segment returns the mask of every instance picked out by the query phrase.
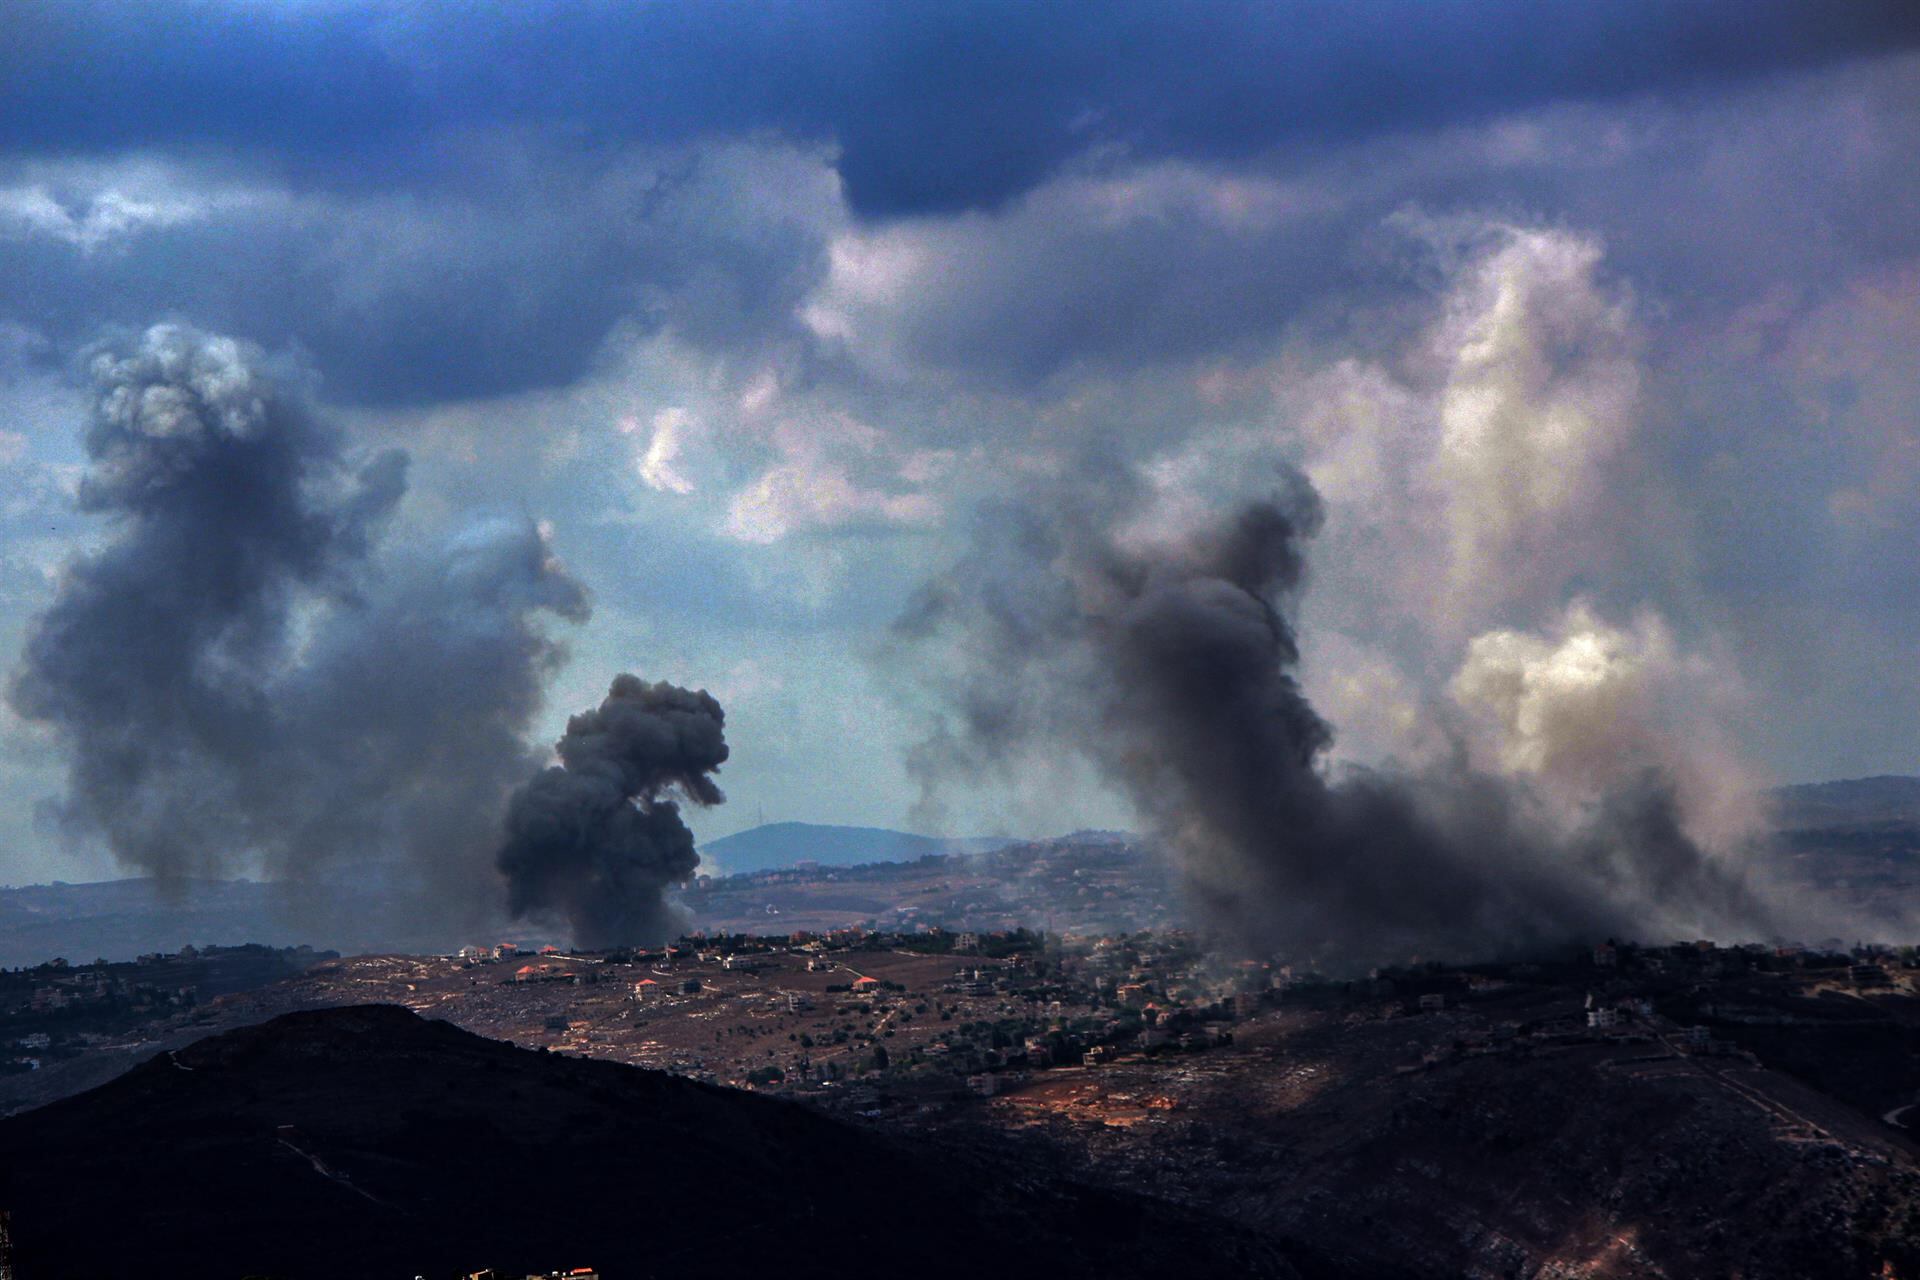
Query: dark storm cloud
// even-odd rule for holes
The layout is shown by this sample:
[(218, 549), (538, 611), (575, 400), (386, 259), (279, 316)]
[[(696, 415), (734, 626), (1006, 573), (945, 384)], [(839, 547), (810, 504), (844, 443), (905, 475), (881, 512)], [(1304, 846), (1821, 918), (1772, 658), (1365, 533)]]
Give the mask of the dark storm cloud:
[(595, 948), (660, 942), (677, 935), (682, 926), (663, 896), (667, 887), (686, 883), (700, 860), (671, 792), (706, 807), (725, 799), (710, 775), (728, 758), (722, 707), (711, 695), (621, 674), (599, 707), (572, 716), (556, 749), (561, 763), (540, 772), (515, 792), (506, 814), (507, 839), (496, 860), (508, 879), (510, 908), (515, 916), (554, 917), (566, 921), (577, 945)]
[(900, 625), (901, 638), (950, 713), (913, 762), (927, 784), (1014, 772), (1037, 755), (1081, 755), (1123, 791), (1175, 859), (1200, 907), (1236, 943), (1353, 965), (1423, 955), (1515, 954), (1612, 934), (1650, 938), (1705, 924), (1749, 934), (1772, 929), (1771, 913), (1737, 875), (1715, 863), (1685, 835), (1672, 782), (1650, 770), (1615, 786), (1570, 829), (1557, 828), (1523, 786), (1454, 763), (1417, 774), (1372, 772), (1333, 782), (1324, 768), (1334, 729), (1311, 706), (1294, 677), (1299, 654), (1289, 610), (1305, 576), (1304, 545), (1322, 520), (1318, 500), (1303, 478), (1283, 473), (1270, 497), (1245, 503), (1174, 536), (1146, 532), (1143, 501), (1124, 472), (1102, 467), (1093, 478), (985, 512), (972, 550), (928, 588)]
[[(1897, 193), (1882, 182), (1796, 222), (1794, 192), (1730, 203), (1699, 183), (1711, 154), (1607, 173), (1466, 157), (1443, 145), (1422, 165), (1434, 129), (1551, 102), (1710, 86), (1912, 43), (1907, 7), (1418, 5), (1318, 6), (522, 6), (464, 20), (445, 7), (297, 6), (284, 12), (189, 2), (170, 6), (16, 5), (0, 63), (0, 317), (30, 323), (64, 348), (161, 314), (313, 353), (331, 402), (412, 406), (572, 384), (590, 373), (610, 334), (661, 332), (726, 356), (813, 341), (799, 326), (849, 212), (908, 230), (944, 222), (896, 216), (998, 206), (1008, 223), (962, 220), (936, 270), (890, 303), (888, 343), (930, 369), (1024, 385), (1080, 366), (1148, 363), (1260, 343), (1319, 299), (1354, 288), (1366, 228), (1406, 201), (1560, 209), (1599, 227), (1622, 223), (1686, 298), (1707, 264), (1744, 290), (1755, 256), (1712, 229), (1732, 217), (1789, 270), (1840, 231), (1849, 239)], [(1117, 156), (1222, 169), (1244, 160), (1300, 180), (1303, 208), (1250, 225), (1209, 215), (1205, 194), (1132, 213), (1079, 205), (1046, 184), (1091, 155), (1106, 174)], [(86, 243), (10, 218), (4, 197), (24, 191), (96, 230)], [(116, 233), (102, 197), (175, 199), (178, 217), (133, 221)], [(1668, 196), (1621, 205), (1619, 190), (1652, 181)], [(1791, 164), (1741, 165), (1757, 191)], [(1581, 156), (1607, 153), (1603, 127), (1572, 144)], [(1679, 136), (1723, 140), (1750, 104), (1729, 121)], [(1806, 153), (1830, 163), (1829, 128)]]
[[(314, 884), (335, 880), (386, 892), (407, 938), (445, 940), (449, 929), (497, 911), (498, 886), (485, 864), (507, 793), (533, 762), (523, 737), (560, 650), (535, 623), (541, 613), (584, 619), (586, 598), (527, 520), (472, 523), (443, 540), (383, 550), (380, 534), (406, 489), (407, 456), (390, 450), (359, 462), (247, 346), (179, 327), (161, 327), (93, 362), (97, 398), (85, 441), (88, 463), (79, 491), (81, 508), (108, 521), (104, 545), (69, 562), (53, 603), (32, 622), (9, 698), (19, 715), (47, 726), (69, 761), (68, 788), (59, 812), (76, 838), (102, 840), (125, 864), (167, 880), (247, 870)], [(328, 898), (316, 890), (300, 906), (323, 918)]]
[[(0, 185), (33, 191), (82, 224), (112, 196), (175, 210), (85, 244), (29, 227), (10, 231), (0, 206), (0, 316), (18, 317), (63, 347), (91, 340), (100, 326), (174, 315), (276, 347), (299, 345), (326, 374), (326, 397), (335, 402), (414, 405), (572, 383), (587, 371), (604, 336), (625, 317), (717, 347), (746, 344), (784, 325), (825, 261), (821, 235), (803, 222), (833, 197), (818, 158), (740, 146), (681, 153), (582, 158), (499, 138), (460, 143), (461, 171), (487, 176), (472, 190), (302, 192), (216, 166), (121, 163), (0, 166)], [(754, 204), (763, 189), (776, 190), (796, 206), (792, 216)]]
[[(13, 282), (6, 305), (65, 344), (84, 342), (103, 321), (129, 316), (182, 315), (221, 330), (244, 332), (276, 348), (298, 343), (326, 370), (328, 397), (340, 402), (406, 405), (485, 395), (569, 381), (583, 373), (599, 341), (633, 300), (579, 237), (546, 243), (512, 218), (502, 218), (473, 239), (449, 233), (436, 242), (407, 242), (404, 215), (396, 217), (395, 238), (381, 259), (363, 255), (353, 266), (370, 277), (365, 294), (343, 297), (341, 249), (348, 247), (341, 223), (280, 212), (148, 231), (109, 258), (88, 259), (62, 244), (30, 240), (0, 241), (0, 275)], [(464, 251), (460, 271), (447, 260), (455, 250)]]
[(1920, 11), (1901, 0), (1811, 5), (1782, 0), (1700, 3), (1388, 2), (1366, 5), (1220, 3), (1170, 6), (1136, 1), (1095, 5), (814, 3), (503, 6), (483, 13), (440, 7), (326, 5), (286, 10), (201, 2), (141, 6), (41, 2), (12, 6), (0, 78), (0, 149), (47, 154), (149, 148), (235, 148), (255, 152), (309, 182), (383, 188), (464, 181), (462, 165), (439, 141), (467, 129), (522, 126), (557, 131), (587, 150), (623, 139), (667, 141), (759, 130), (839, 143), (853, 207), (871, 216), (989, 207), (1030, 188), (1093, 143), (1116, 142), (1141, 152), (1233, 159), (1285, 146), (1442, 125), (1554, 101), (1672, 90), (1906, 47), (1920, 40)]

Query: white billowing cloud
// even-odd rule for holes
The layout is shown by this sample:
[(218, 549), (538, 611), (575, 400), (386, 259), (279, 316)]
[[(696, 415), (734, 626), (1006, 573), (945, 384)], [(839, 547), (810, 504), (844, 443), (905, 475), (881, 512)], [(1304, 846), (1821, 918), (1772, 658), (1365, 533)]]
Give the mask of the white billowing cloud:
[(1515, 631), (1490, 631), (1469, 642), (1465, 663), (1451, 681), (1450, 692), (1459, 704), (1478, 713), (1493, 733), (1486, 738), (1491, 761), (1501, 772), (1583, 781), (1618, 768), (1647, 767), (1657, 753), (1649, 737), (1654, 692), (1645, 678), (1650, 667), (1673, 662), (1672, 640), (1659, 620), (1645, 615), (1631, 633), (1602, 623), (1585, 603), (1575, 603), (1551, 636)]
[(1579, 232), (1460, 220), (1450, 227), (1402, 216), (1393, 225), (1416, 230), (1448, 271), (1415, 335), (1368, 359), (1336, 349), (1321, 361), (1297, 349), (1250, 365), (1213, 367), (1196, 380), (1198, 398), (1236, 404), (1265, 397), (1264, 422), (1201, 434), (1157, 467), (1160, 478), (1185, 477), (1169, 487), (1203, 490), (1262, 481), (1262, 459), (1291, 458), (1327, 504), (1326, 527), (1316, 546), (1310, 606), (1316, 623), (1358, 634), (1418, 636), (1416, 647), (1448, 659), (1468, 637), (1494, 626), (1532, 624), (1580, 592), (1619, 586), (1631, 599), (1687, 562), (1684, 523), (1665, 519), (1669, 500), (1643, 462), (1642, 336), (1630, 296), (1606, 282), (1599, 242)]
[(878, 331), (884, 327), (875, 323), (872, 314), (909, 303), (914, 290), (927, 284), (926, 276), (940, 265), (939, 246), (925, 242), (925, 232), (895, 227), (850, 231), (836, 238), (829, 248), (829, 274), (822, 288), (801, 309), (801, 319), (817, 337), (845, 343), (863, 351), (873, 363), (893, 363), (896, 359)]
[(1576, 232), (1461, 220), (1451, 228), (1402, 216), (1393, 226), (1417, 231), (1448, 272), (1412, 335), (1373, 358), (1292, 348), (1250, 363), (1219, 362), (1193, 376), (1193, 398), (1202, 409), (1217, 405), (1230, 424), (1235, 405), (1259, 404), (1251, 421), (1197, 432), (1145, 466), (1156, 493), (1154, 521), (1190, 519), (1252, 488), (1270, 486), (1279, 459), (1299, 465), (1327, 506), (1326, 528), (1316, 544), (1311, 604), (1317, 622), (1359, 633), (1415, 630), (1444, 655), (1489, 626), (1533, 623), (1583, 589), (1639, 581), (1687, 559), (1674, 544), (1685, 528), (1655, 518), (1665, 499), (1636, 454), (1643, 427), (1640, 327), (1627, 293), (1606, 284), (1599, 242)]
[(1729, 726), (1745, 699), (1738, 681), (1718, 657), (1681, 651), (1664, 619), (1643, 610), (1626, 627), (1609, 624), (1585, 601), (1576, 601), (1544, 631), (1494, 630), (1473, 638), (1446, 691), (1465, 718), (1466, 738), (1477, 766), (1530, 781), (1572, 807), (1587, 804), (1653, 770), (1674, 783), (1691, 834), (1712, 846), (1751, 829), (1754, 780), (1742, 763)]
[[(650, 488), (684, 495), (693, 492), (696, 484), (680, 470), (681, 458), (693, 422), (686, 409), (670, 405), (654, 414), (646, 444), (636, 464), (638, 475)], [(640, 430), (637, 419), (625, 418), (619, 426), (623, 433), (633, 435)]]
[(1545, 572), (1562, 572), (1615, 523), (1610, 488), (1619, 478), (1610, 469), (1635, 432), (1640, 377), (1637, 361), (1639, 342), (1629, 300), (1603, 286), (1597, 277), (1603, 251), (1595, 240), (1566, 232), (1499, 228), (1494, 246), (1457, 277), (1433, 346), (1447, 373), (1438, 404), (1439, 437), (1432, 478), (1441, 490), (1450, 545), (1449, 581), (1456, 600), (1469, 601), (1507, 592)]
[(875, 430), (845, 415), (834, 415), (825, 423), (800, 420), (781, 424), (773, 438), (783, 457), (731, 498), (725, 529), (728, 535), (743, 542), (769, 544), (797, 534), (823, 532), (851, 526), (929, 526), (939, 518), (943, 505), (933, 493), (913, 485), (915, 479), (932, 479), (926, 456), (912, 454), (896, 459), (885, 452), (885, 438)]
[(733, 541), (767, 546), (800, 535), (873, 527), (923, 528), (936, 522), (947, 505), (940, 491), (952, 458), (949, 452), (916, 444), (907, 434), (878, 427), (860, 413), (848, 389), (835, 381), (807, 376), (803, 354), (782, 343), (726, 354), (708, 352), (670, 332), (632, 339), (612, 353), (598, 398), (627, 406), (615, 425), (628, 444), (635, 474), (648, 489), (685, 496), (698, 493), (720, 505), (715, 532)]
[(19, 238), (45, 237), (89, 252), (148, 227), (169, 227), (204, 217), (204, 209), (189, 201), (177, 199), (145, 199), (114, 189), (103, 190), (76, 204), (61, 200), (43, 184), (0, 188), (0, 237)]
[(213, 175), (199, 174), (186, 167), (141, 157), (115, 159), (39, 162), (10, 166), (0, 178), (0, 241), (40, 240), (65, 245), (85, 255), (122, 246), (144, 232), (180, 227), (258, 209), (277, 201), (270, 193)]

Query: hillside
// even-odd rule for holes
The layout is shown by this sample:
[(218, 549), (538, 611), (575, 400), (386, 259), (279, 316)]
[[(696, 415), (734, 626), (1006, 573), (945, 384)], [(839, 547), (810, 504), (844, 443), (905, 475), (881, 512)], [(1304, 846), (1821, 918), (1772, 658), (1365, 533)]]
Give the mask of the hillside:
[[(1530, 995), (1504, 992), (1485, 998), (1486, 1022), (1467, 1011), (1379, 1018), (1349, 1007), (1289, 1010), (1236, 1032), (1236, 1044), (1181, 1071), (1150, 1060), (1124, 1061), (1098, 1073), (1053, 1073), (957, 1122), (978, 1130), (1037, 1124), (1059, 1151), (1076, 1153), (1081, 1175), (1201, 1205), (1285, 1240), (1303, 1271), (1390, 1280), (1526, 1277), (1536, 1280), (1853, 1280), (1920, 1275), (1920, 1183), (1907, 1137), (1872, 1117), (1736, 1053), (1679, 1056), (1658, 1041), (1612, 1044), (1575, 1035), (1494, 1051), (1472, 1043), (1501, 1018), (1548, 1011)], [(1856, 1048), (1834, 1035), (1811, 1052), (1836, 1067)], [(1911, 1058), (1883, 1051), (1873, 1065), (1911, 1077)], [(1142, 1097), (1165, 1098), (1163, 1119), (1139, 1118)], [(1577, 987), (1560, 1003), (1580, 1010)]]
[(365, 1005), (289, 1015), (163, 1054), (97, 1090), (0, 1122), (0, 1204), (11, 1208), (19, 1274), (41, 1280), (139, 1274), (207, 1277), (445, 1276), (493, 1265), (513, 1275), (590, 1264), (622, 1280), (688, 1273), (836, 1276), (879, 1261), (920, 1276), (981, 1276), (1017, 1261), (1022, 1274), (1093, 1277), (1202, 1273), (1291, 1276), (1271, 1247), (1207, 1217), (1120, 1193), (1091, 1190), (988, 1157), (956, 1157), (859, 1129), (794, 1105), (626, 1066), (517, 1049), (390, 1006)]
[(1008, 838), (953, 838), (925, 836), (878, 828), (782, 822), (758, 826), (702, 845), (703, 871), (730, 874), (742, 874), (790, 867), (802, 862), (814, 862), (824, 866), (847, 866), (887, 862), (908, 862), (932, 854), (990, 851), (1015, 842)]
[[(1134, 935), (962, 960), (898, 934), (806, 948), (746, 946), (728, 962), (699, 954), (547, 957), (538, 971), (434, 957), (349, 958), (208, 1007), (210, 1016), (260, 1029), (183, 1046), (96, 1093), (0, 1122), (0, 1163), (21, 1179), (0, 1201), (75, 1264), (21, 1275), (130, 1274), (70, 1186), (90, 1187), (130, 1238), (187, 1239), (227, 1213), (259, 1239), (221, 1260), (301, 1276), (267, 1233), (305, 1242), (329, 1222), (379, 1248), (322, 1252), (337, 1274), (451, 1277), (456, 1266), (596, 1264), (623, 1278), (655, 1273), (604, 1224), (671, 1223), (665, 1250), (707, 1233), (727, 1243), (693, 1249), (729, 1274), (758, 1263), (809, 1276), (820, 1258), (859, 1258), (917, 1274), (1138, 1274), (1186, 1251), (1165, 1274), (1286, 1274), (1279, 1266), (1221, 1263), (1247, 1237), (1209, 1225), (1216, 1216), (1263, 1238), (1303, 1274), (1333, 1280), (1453, 1280), (1460, 1276), (1619, 1280), (1837, 1280), (1920, 1275), (1920, 1148), (1904, 1125), (1920, 1082), (1920, 968), (1837, 955), (1681, 944), (1515, 965), (1411, 966), (1356, 983), (1291, 981), (1216, 964), (1188, 935)], [(1156, 1020), (1114, 1008), (1112, 978), (1136, 970), (1149, 979)], [(1112, 1213), (1134, 1214), (1161, 1252), (1114, 1260), (1135, 1236)], [(755, 1081), (817, 1111), (798, 1114), (771, 1097), (700, 1086)], [(481, 1041), (364, 1001), (393, 1000), (489, 1038)], [(268, 1018), (326, 1004), (339, 1022)], [(1085, 1262), (1056, 1266), (1073, 1236), (1087, 1240)], [(991, 1258), (975, 1239), (1000, 1239), (1019, 1261)], [(1090, 1198), (1072, 1180), (1108, 1186), (1114, 1199)], [(877, 995), (851, 992), (854, 974), (879, 983)], [(160, 1265), (152, 1274), (240, 1274)], [(206, 1185), (212, 1208), (176, 1189)]]
[[(78, 962), (101, 956), (120, 961), (147, 952), (175, 950), (185, 943), (307, 945), (346, 952), (445, 951), (466, 943), (508, 937), (524, 942), (554, 941), (532, 926), (501, 921), (476, 937), (423, 929), (420, 920), (396, 914), (370, 887), (293, 890), (283, 884), (194, 879), (171, 897), (149, 879), (126, 880), (0, 888), (0, 967), (30, 966), (60, 955)], [(1873, 917), (1920, 907), (1920, 778), (1888, 776), (1781, 787), (1767, 795), (1781, 837), (1766, 855), (1789, 885), (1831, 893)], [(1123, 833), (1087, 833), (1027, 845), (1011, 839), (930, 837), (878, 828), (783, 822), (760, 826), (705, 843), (701, 871), (713, 877), (743, 877), (811, 862), (826, 868), (907, 864), (932, 854), (984, 852), (1124, 841)], [(756, 887), (738, 903), (709, 902), (713, 894), (694, 889), (684, 898), (698, 928), (766, 927), (771, 896)], [(860, 885), (830, 885), (833, 924), (889, 914), (903, 894), (862, 895)], [(1060, 903), (1009, 887), (1003, 904), (1027, 924), (1040, 925)], [(789, 915), (806, 904), (779, 902)], [(943, 870), (940, 883), (965, 878)], [(797, 917), (792, 927), (815, 927)]]

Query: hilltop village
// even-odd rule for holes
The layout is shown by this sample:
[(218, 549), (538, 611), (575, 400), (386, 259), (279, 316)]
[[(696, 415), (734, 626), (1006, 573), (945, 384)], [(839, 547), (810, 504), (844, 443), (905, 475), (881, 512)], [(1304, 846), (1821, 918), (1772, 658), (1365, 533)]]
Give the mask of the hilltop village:
[[(0, 1037), (6, 1070), (16, 1074), (96, 1050), (136, 1052), (187, 1029), (199, 1033), (301, 1007), (390, 1002), (523, 1047), (623, 1061), (721, 1084), (796, 1095), (836, 1107), (919, 1111), (973, 1098), (1049, 1096), (1041, 1080), (1222, 1050), (1252, 1031), (1256, 1044), (1324, 1019), (1401, 1029), (1406, 1040), (1389, 1066), (1398, 1073), (1433, 1070), (1460, 1058), (1597, 1053), (1635, 1067), (1707, 1056), (1752, 1064), (1759, 1049), (1778, 1056), (1812, 1033), (1849, 1036), (1858, 1054), (1920, 1019), (1912, 994), (1920, 975), (1915, 950), (1860, 946), (1844, 952), (1692, 941), (1654, 948), (1603, 942), (1557, 963), (1404, 966), (1341, 981), (1273, 962), (1223, 959), (1182, 929), (1079, 936), (1018, 929), (981, 933), (928, 926), (909, 932), (853, 926), (818, 933), (693, 935), (661, 948), (578, 953), (501, 943), (436, 957), (338, 955), (254, 947), (193, 949), (119, 965), (56, 963), (0, 975)], [(1895, 1073), (1876, 1083), (1865, 1069), (1847, 1073), (1859, 1104), (1878, 1114), (1914, 1101)]]
[[(0, 1110), (14, 1112), (92, 1087), (157, 1054), (289, 1012), (346, 1005), (393, 1004), (544, 1055), (627, 1063), (764, 1094), (962, 1151), (1016, 1150), (1036, 1171), (1227, 1213), (1237, 1224), (1321, 1258), (1333, 1275), (1389, 1274), (1396, 1258), (1431, 1258), (1433, 1275), (1853, 1275), (1842, 1263), (1920, 1253), (1920, 1149), (1905, 1128), (1920, 1089), (1920, 971), (1912, 948), (1598, 943), (1527, 963), (1401, 966), (1338, 978), (1275, 962), (1225, 959), (1180, 929), (1083, 934), (1026, 929), (976, 931), (927, 926), (688, 936), (669, 946), (585, 953), (503, 941), (436, 956), (339, 956), (242, 948), (187, 951), (120, 966), (51, 965), (5, 974)], [(224, 992), (180, 979), (225, 966)], [(82, 1025), (105, 1015), (119, 1020), (109, 1034)], [(260, 981), (232, 990), (241, 963)], [(1586, 1269), (1542, 1272), (1572, 1256)]]
[(1402, 967), (1342, 981), (1268, 962), (1222, 960), (1183, 930), (1079, 937), (1020, 930), (982, 934), (931, 927), (911, 934), (854, 927), (818, 934), (696, 936), (664, 948), (591, 954), (525, 953), (509, 944), (436, 958), (374, 957), (329, 961), (284, 986), (323, 1003), (384, 998), (521, 1046), (621, 1060), (721, 1083), (866, 1105), (906, 1107), (1019, 1092), (1050, 1070), (1088, 1070), (1225, 1048), (1248, 1028), (1267, 1030), (1329, 1017), (1405, 1028), (1410, 1039), (1396, 1072), (1431, 1070), (1457, 1058), (1561, 1053), (1576, 1047), (1639, 1063), (1709, 1056), (1752, 1061), (1756, 1044), (1799, 1030), (1859, 1034), (1865, 1028), (1905, 1024), (1916, 979), (1915, 952), (1869, 947), (1840, 952), (1691, 941), (1652, 949), (1604, 942), (1559, 963)]

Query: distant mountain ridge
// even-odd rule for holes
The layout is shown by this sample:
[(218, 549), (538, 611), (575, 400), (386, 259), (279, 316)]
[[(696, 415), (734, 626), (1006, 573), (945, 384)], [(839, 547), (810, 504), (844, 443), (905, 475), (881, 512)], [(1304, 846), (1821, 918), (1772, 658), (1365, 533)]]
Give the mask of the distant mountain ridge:
[(1879, 776), (1777, 787), (1770, 792), (1775, 823), (1785, 829), (1872, 822), (1920, 822), (1920, 777), (1900, 775)]
[[(463, 940), (440, 938), (429, 923), (412, 920), (373, 887), (332, 883), (322, 892), (315, 886), (263, 881), (200, 879), (182, 880), (165, 890), (154, 878), (131, 878), (109, 881), (0, 887), (0, 967), (33, 966), (58, 956), (76, 962), (131, 959), (143, 953), (176, 951), (183, 945), (258, 943), (275, 947), (303, 945), (349, 952), (397, 950), (442, 950)], [(524, 928), (500, 936), (526, 938)]]
[[(399, 919), (372, 884), (332, 886), (322, 900), (309, 889), (245, 880), (194, 880), (178, 886), (184, 892), (169, 897), (150, 878), (0, 888), (0, 967), (28, 966), (62, 955), (71, 960), (130, 959), (143, 952), (177, 950), (183, 943), (306, 945), (343, 951), (439, 950), (492, 937), (433, 938), (420, 933), (421, 922)], [(725, 875), (788, 868), (807, 861), (828, 867), (914, 861), (931, 854), (986, 852), (1031, 842), (1007, 837), (946, 838), (871, 827), (783, 822), (760, 825), (701, 845), (703, 874)], [(1817, 833), (1823, 829), (1898, 824), (1920, 828), (1920, 777), (1885, 775), (1778, 787), (1765, 794), (1774, 827), (1789, 833)], [(1088, 831), (1057, 837), (1063, 841), (1128, 840), (1126, 833)], [(1829, 861), (1828, 845), (1794, 846), (1802, 863)], [(502, 923), (500, 936), (527, 940), (528, 926)]]
[(1008, 837), (951, 838), (920, 835), (880, 828), (789, 822), (766, 824), (711, 841), (700, 847), (705, 874), (739, 874), (788, 868), (807, 861), (824, 866), (848, 866), (882, 862), (910, 862), (928, 855), (992, 851), (1021, 841)]
[(189, 880), (178, 883), (174, 894), (163, 893), (154, 880), (142, 878), (86, 883), (62, 883), (0, 889), (0, 966), (13, 967), (37, 964), (59, 955), (79, 963), (99, 957), (122, 961), (143, 953), (175, 951), (185, 944), (258, 942), (273, 945), (322, 944), (317, 931), (290, 924), (276, 908), (283, 904), (276, 885), (242, 880)]

